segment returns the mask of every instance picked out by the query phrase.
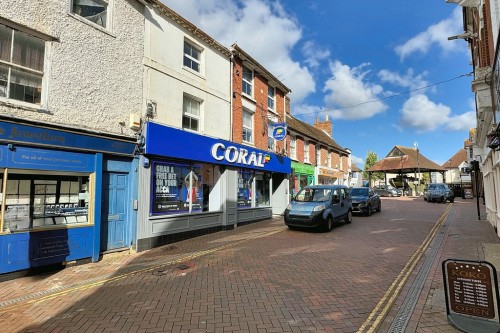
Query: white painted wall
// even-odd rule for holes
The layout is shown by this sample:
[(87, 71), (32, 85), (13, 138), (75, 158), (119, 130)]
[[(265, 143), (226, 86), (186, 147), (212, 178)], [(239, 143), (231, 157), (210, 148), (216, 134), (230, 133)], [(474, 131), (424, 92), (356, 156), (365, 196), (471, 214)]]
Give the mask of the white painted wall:
[[(200, 134), (230, 140), (231, 129), (230, 114), (231, 107), (230, 62), (229, 56), (223, 54), (170, 19), (154, 10), (147, 8), (145, 13), (146, 19), (145, 35), (144, 70), (144, 103), (153, 100), (156, 104), (156, 116), (153, 121), (173, 127), (182, 128), (183, 97), (185, 93), (202, 100)], [(202, 49), (202, 68), (201, 73), (197, 73), (183, 66), (184, 44), (185, 38)]]
[[(128, 129), (129, 113), (142, 113), (142, 69), (144, 28), (143, 5), (135, 0), (109, 0), (112, 15), (112, 26), (109, 30), (103, 29), (75, 15), (70, 14), (70, 0), (48, 1), (18, 0), (14, 1), (2, 0), (0, 6), (0, 17), (9, 20), (38, 32), (54, 37), (54, 41), (46, 42), (44, 78), (46, 89), (41, 93), (45, 95), (45, 103), (38, 105), (23, 103), (14, 100), (0, 99), (0, 114), (19, 118), (64, 125), (108, 133), (123, 134), (131, 137), (133, 132)], [(126, 122), (124, 128), (118, 123)]]

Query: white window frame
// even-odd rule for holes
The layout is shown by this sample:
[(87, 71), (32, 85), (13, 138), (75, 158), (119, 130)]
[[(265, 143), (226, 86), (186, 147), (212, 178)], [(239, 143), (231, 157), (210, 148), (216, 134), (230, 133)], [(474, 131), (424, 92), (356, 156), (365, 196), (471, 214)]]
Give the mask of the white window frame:
[(275, 98), (276, 94), (276, 90), (274, 87), (270, 86), (268, 86), (268, 109), (273, 112), (275, 112), (276, 106), (275, 104), (276, 102)]
[[(187, 39), (184, 40), (183, 49), (183, 67), (198, 74), (202, 74), (203, 66), (202, 68), (202, 63), (203, 49), (196, 44), (191, 41)], [(185, 47), (186, 44), (190, 46), (193, 49), (197, 50), (199, 54), (199, 59), (197, 59), (184, 51)], [(199, 70), (197, 70), (190, 66), (187, 66), (184, 62), (185, 57), (186, 58), (193, 62), (197, 64)]]
[(276, 140), (273, 135), (274, 127), (274, 123), (270, 122), (268, 125), (268, 150), (274, 152), (276, 152)]
[(297, 158), (296, 145), (296, 137), (295, 135), (291, 135), (290, 138), (290, 157), (291, 159), (295, 159)]
[(321, 146), (317, 145), (316, 148), (316, 165), (320, 166), (322, 165), (321, 160)]
[[(183, 129), (188, 131), (200, 133), (201, 131), (202, 107), (203, 101), (190, 95), (186, 94), (183, 95), (182, 112), (182, 127)], [(194, 114), (189, 112), (186, 105), (186, 100), (188, 100), (191, 102), (197, 103), (199, 115)], [(189, 120), (195, 119), (198, 123), (198, 127), (196, 130), (189, 127), (189, 128), (184, 126), (184, 119), (185, 117), (191, 119)]]
[(327, 149), (327, 165), (330, 169), (332, 165), (331, 161), (332, 162), (331, 156), (331, 152)]
[[(5, 87), (0, 86), (1, 90), (5, 96), (0, 96), (0, 99), (4, 99), (29, 106), (37, 105), (38, 107), (43, 106), (45, 101), (44, 94), (46, 90), (46, 86), (45, 76), (47, 65), (47, 56), (48, 50), (47, 45), (47, 41), (37, 36), (14, 28), (5, 24), (0, 23), (3, 27), (11, 31), (7, 31), (10, 35), (10, 54), (8, 60), (0, 60), (0, 64), (6, 71)], [(38, 40), (43, 44), (43, 56), (42, 54), (43, 61), (42, 70), (28, 67), (15, 63), (13, 59), (14, 53), (15, 37), (21, 34), (30, 38)], [(24, 86), (27, 87), (31, 87), (34, 89), (40, 89), (39, 95), (40, 101), (36, 103), (19, 99), (13, 98), (10, 90), (13, 71), (16, 71), (40, 78), (40, 83), (39, 87), (33, 86)]]
[(306, 140), (304, 140), (304, 163), (309, 163), (309, 142)]
[[(93, 21), (89, 17), (85, 17), (75, 12), (73, 8), (75, 4), (78, 0), (69, 0), (69, 13), (74, 17), (80, 20), (85, 23), (89, 24), (100, 29), (104, 29), (105, 30), (110, 31), (112, 26), (112, 12), (113, 4), (114, 0), (95, 0), (102, 2), (106, 4), (106, 10), (103, 12), (106, 12), (105, 17), (105, 24), (103, 25)], [(95, 15), (96, 16), (99, 14)]]
[[(242, 126), (242, 141), (245, 143), (249, 144), (253, 144), (254, 140), (254, 134), (253, 136), (254, 130), (254, 112), (251, 111), (246, 109), (243, 109)], [(250, 141), (246, 140), (245, 137), (245, 130), (250, 133)], [(250, 118), (250, 124), (245, 124), (245, 115), (249, 116)]]
[[(242, 94), (246, 95), (253, 98), (253, 91), (254, 91), (253, 87), (254, 75), (253, 70), (245, 66), (243, 66), (242, 71), (243, 71), (242, 76)], [(251, 74), (251, 81), (248, 81), (245, 77), (245, 72)], [(245, 88), (245, 84), (250, 87), (250, 93), (246, 92), (244, 86)]]

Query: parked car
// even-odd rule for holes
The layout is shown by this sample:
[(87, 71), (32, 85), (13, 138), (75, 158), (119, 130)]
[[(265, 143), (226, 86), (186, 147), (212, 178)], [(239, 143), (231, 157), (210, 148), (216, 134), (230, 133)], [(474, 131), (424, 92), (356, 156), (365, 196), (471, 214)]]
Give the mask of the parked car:
[(347, 187), (342, 185), (313, 185), (302, 188), (293, 199), (285, 210), (284, 219), (286, 225), (291, 229), (299, 227), (308, 228), (315, 228), (320, 227), (330, 232), (336, 222), (352, 223), (352, 201)]
[(400, 196), (402, 195), (402, 191), (390, 185), (376, 185), (373, 189), (379, 196), (383, 197), (387, 196), (389, 197)]
[(360, 188), (352, 188), (350, 192), (352, 200), (353, 213), (362, 213), (366, 215), (370, 216), (374, 210), (380, 213), (381, 209), (381, 200), (379, 196), (372, 188), (368, 188), (364, 187)]
[(424, 200), (428, 202), (445, 202), (447, 201), (454, 202), (454, 193), (446, 184), (442, 183), (432, 183), (428, 184), (424, 190)]

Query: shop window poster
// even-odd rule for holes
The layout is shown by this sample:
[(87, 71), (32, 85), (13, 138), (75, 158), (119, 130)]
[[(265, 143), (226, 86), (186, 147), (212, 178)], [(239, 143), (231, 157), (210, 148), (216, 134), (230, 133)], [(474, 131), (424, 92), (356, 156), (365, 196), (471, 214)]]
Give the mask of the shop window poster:
[(201, 175), (196, 173), (196, 167), (191, 171), (190, 165), (177, 164), (173, 163), (159, 163), (154, 163), (153, 183), (152, 213), (155, 214), (184, 213), (189, 212), (190, 205), (192, 205), (192, 211), (201, 211), (201, 192), (199, 189), (202, 182)]
[(238, 174), (238, 193), (237, 206), (241, 208), (247, 207), (251, 207), (252, 203), (252, 184), (253, 172), (243, 171), (240, 170)]

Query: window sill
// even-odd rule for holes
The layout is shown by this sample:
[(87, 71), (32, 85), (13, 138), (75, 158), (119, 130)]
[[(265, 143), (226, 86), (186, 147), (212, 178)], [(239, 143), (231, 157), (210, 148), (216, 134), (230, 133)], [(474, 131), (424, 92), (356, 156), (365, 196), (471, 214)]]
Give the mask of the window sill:
[(243, 92), (242, 92), (241, 96), (250, 101), (254, 103), (256, 103), (256, 100), (251, 96)]
[(110, 30), (92, 22), (80, 16), (70, 12), (69, 11), (68, 15), (73, 18), (89, 26), (106, 34), (114, 38), (118, 37), (117, 36), (113, 34)]
[(2, 97), (0, 97), (0, 104), (11, 107), (13, 107), (29, 111), (46, 113), (50, 113), (40, 105), (21, 101), (19, 100), (10, 99)]
[(69, 224), (59, 225), (49, 226), (39, 227), (28, 229), (16, 230), (12, 230), (9, 232), (6, 231), (0, 232), (0, 235), (6, 235), (23, 233), (34, 232), (40, 232), (56, 230), (61, 229), (80, 228), (85, 227), (92, 227), (95, 225), (92, 223), (76, 223), (74, 224)]
[(206, 80), (205, 76), (201, 73), (194, 70), (186, 66), (183, 66), (183, 70), (184, 70), (189, 73), (198, 77), (201, 79)]

